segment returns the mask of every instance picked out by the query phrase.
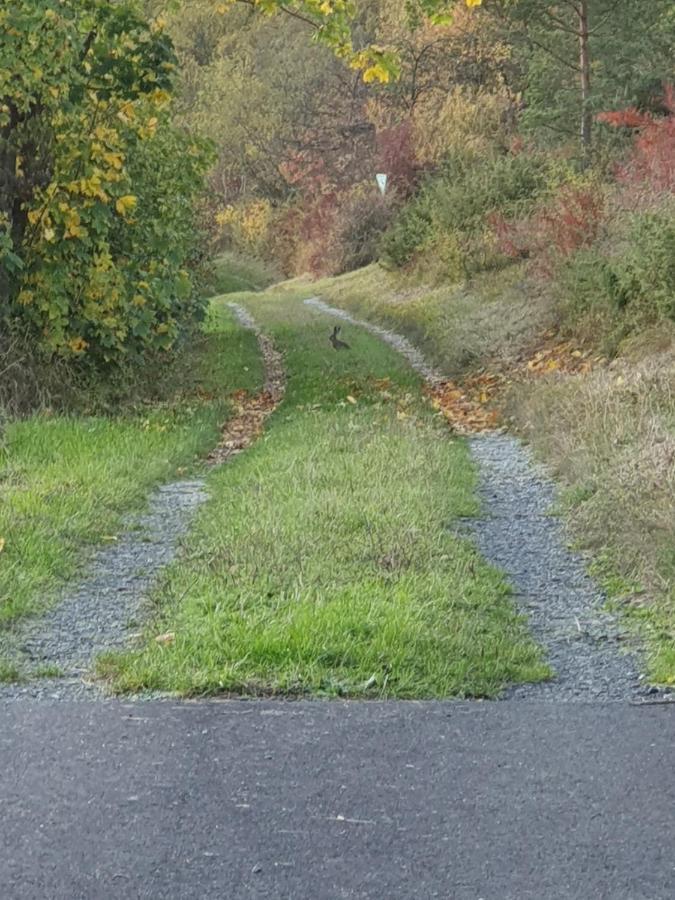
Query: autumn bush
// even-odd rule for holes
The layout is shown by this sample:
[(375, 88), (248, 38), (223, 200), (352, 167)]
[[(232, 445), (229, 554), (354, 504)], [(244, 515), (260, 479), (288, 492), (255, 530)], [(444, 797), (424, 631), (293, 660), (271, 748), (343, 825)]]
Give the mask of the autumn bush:
[(8, 0), (0, 12), (0, 179), (0, 318), (4, 329), (26, 330), (47, 354), (101, 367), (143, 357), (146, 352), (172, 348), (183, 326), (198, 317), (201, 306), (190, 275), (197, 259), (199, 231), (193, 208), (210, 155), (206, 145), (172, 126), (170, 112), (175, 63), (172, 45), (159, 23), (147, 23), (133, 2), (108, 3), (101, 0)]
[(416, 154), (421, 165), (434, 166), (442, 162), (448, 153), (471, 153), (477, 156), (493, 155), (496, 146), (506, 150), (510, 144), (516, 112), (513, 100), (505, 90), (496, 91), (459, 85), (447, 93), (441, 102), (421, 101), (413, 111), (414, 135)]
[(634, 133), (632, 149), (627, 158), (615, 167), (615, 184), (606, 189), (608, 202), (597, 233), (588, 232), (582, 245), (560, 262), (555, 272), (555, 288), (567, 317), (568, 324), (603, 335), (609, 350), (614, 350), (624, 337), (664, 320), (675, 320), (675, 108), (673, 88), (665, 88), (662, 116), (632, 108), (599, 115), (601, 121), (616, 128), (629, 129)]
[(605, 208), (605, 196), (601, 185), (592, 179), (571, 179), (569, 183), (565, 183), (539, 204), (533, 213), (525, 217), (506, 217), (501, 210), (488, 215), (487, 222), (494, 235), (498, 251), (511, 259), (534, 259), (538, 272), (550, 275), (558, 262), (583, 248), (590, 247), (598, 237), (604, 220)]
[(303, 198), (279, 212), (274, 221), (273, 232), (270, 236), (270, 249), (287, 275), (310, 274), (317, 277), (335, 275), (365, 266), (378, 259), (380, 251), (380, 239), (400, 204), (399, 198), (395, 191), (383, 198), (374, 183), (358, 183), (341, 192), (333, 189)]
[(576, 253), (560, 264), (556, 272), (555, 290), (568, 325), (603, 340), (607, 351), (614, 352), (622, 339), (635, 332), (666, 319), (675, 320), (675, 203), (671, 200), (649, 211), (631, 214), (613, 222), (604, 241)]
[(624, 199), (650, 200), (661, 195), (675, 192), (675, 85), (664, 85), (662, 105), (665, 114), (660, 116), (633, 108), (599, 114), (597, 120), (618, 129), (629, 129), (636, 131), (632, 152), (628, 160), (616, 167), (617, 182), (624, 186)]
[(402, 211), (384, 237), (382, 243), (384, 264), (395, 267), (404, 267), (421, 255), (444, 258), (446, 264), (443, 276), (457, 280), (472, 272), (486, 269), (499, 263), (491, 249), (493, 243), (488, 228), (488, 216), (498, 210), (503, 215), (512, 215), (529, 209), (537, 198), (546, 188), (548, 163), (545, 157), (535, 154), (492, 153), (485, 155), (458, 150), (447, 155), (440, 170), (428, 177), (419, 193)]

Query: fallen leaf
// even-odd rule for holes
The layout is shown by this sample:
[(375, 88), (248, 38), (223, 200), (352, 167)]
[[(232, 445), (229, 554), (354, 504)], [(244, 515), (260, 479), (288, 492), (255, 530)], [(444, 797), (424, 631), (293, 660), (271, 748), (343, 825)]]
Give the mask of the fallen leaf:
[(155, 641), (159, 644), (164, 645), (168, 645), (174, 642), (175, 638), (175, 632), (167, 632), (167, 633), (156, 636)]
[(348, 395), (346, 399), (350, 404), (355, 405), (356, 405), (358, 401), (353, 396), (349, 395)]

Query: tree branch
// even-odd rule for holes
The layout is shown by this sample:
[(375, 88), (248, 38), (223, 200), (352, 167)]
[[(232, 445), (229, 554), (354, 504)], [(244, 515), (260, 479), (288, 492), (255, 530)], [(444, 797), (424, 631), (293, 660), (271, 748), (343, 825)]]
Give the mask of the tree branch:
[[(304, 23), (312, 27), (315, 31), (319, 31), (322, 28), (320, 23), (284, 5), (279, 5), (279, 10), (287, 15)], [(238, 3), (254, 8), (256, 5), (254, 0), (237, 0)]]

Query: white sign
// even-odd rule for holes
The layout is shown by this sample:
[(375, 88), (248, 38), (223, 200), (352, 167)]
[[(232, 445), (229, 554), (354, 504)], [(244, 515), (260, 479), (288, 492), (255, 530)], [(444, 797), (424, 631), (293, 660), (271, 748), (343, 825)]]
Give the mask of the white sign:
[(376, 175), (376, 181), (382, 195), (384, 196), (386, 192), (388, 178), (387, 174), (380, 173)]

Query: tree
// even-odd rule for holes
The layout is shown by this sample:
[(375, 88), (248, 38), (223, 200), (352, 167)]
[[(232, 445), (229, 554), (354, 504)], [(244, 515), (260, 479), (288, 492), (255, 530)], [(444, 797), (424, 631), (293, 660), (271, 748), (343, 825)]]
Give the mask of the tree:
[(171, 345), (191, 304), (192, 290), (186, 265), (195, 241), (191, 205), (201, 185), (208, 158), (205, 145), (180, 133), (170, 124), (169, 105), (176, 64), (171, 42), (160, 26), (148, 24), (131, 0), (113, 4), (99, 0), (7, 0), (0, 12), (0, 317), (5, 325), (15, 320), (30, 328), (43, 346), (57, 354), (106, 362)]
[[(408, 21), (416, 25), (423, 19), (434, 25), (447, 25), (458, 6), (480, 7), (499, 16), (512, 35), (524, 41), (536, 60), (538, 54), (546, 54), (552, 71), (559, 67), (574, 78), (579, 134), (583, 155), (588, 158), (591, 150), (594, 113), (599, 111), (608, 94), (607, 90), (595, 91), (593, 81), (616, 70), (613, 57), (623, 63), (622, 71), (631, 86), (635, 85), (635, 65), (647, 37), (657, 53), (661, 69), (672, 71), (672, 46), (673, 28), (672, 3), (667, 0), (650, 0), (648, 12), (642, 0), (516, 0), (407, 0)], [(314, 30), (317, 39), (327, 44), (342, 58), (361, 70), (366, 81), (390, 81), (400, 72), (400, 58), (390, 47), (374, 44), (359, 46), (354, 43), (352, 26), (358, 5), (350, 0), (230, 0), (216, 4), (219, 10), (225, 11), (239, 1), (268, 14), (284, 12), (303, 21)]]

